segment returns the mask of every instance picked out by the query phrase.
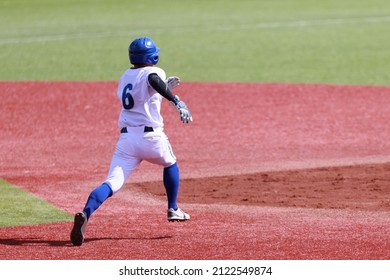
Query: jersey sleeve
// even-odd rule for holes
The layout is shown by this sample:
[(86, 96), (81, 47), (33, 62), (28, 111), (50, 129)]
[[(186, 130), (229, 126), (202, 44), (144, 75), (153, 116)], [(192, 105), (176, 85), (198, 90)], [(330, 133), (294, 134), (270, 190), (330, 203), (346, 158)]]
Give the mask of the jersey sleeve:
[[(153, 73), (157, 74), (164, 82), (166, 79), (166, 74), (164, 70), (158, 67), (154, 66), (152, 68), (151, 66), (147, 74), (147, 76), (148, 76)], [(152, 86), (149, 83), (148, 79), (146, 79), (149, 86)]]
[(166, 82), (161, 79), (156, 73), (150, 73), (148, 77), (148, 81), (150, 85), (153, 89), (159, 93), (168, 100), (176, 103), (175, 100), (178, 98), (175, 98), (175, 96), (171, 91), (169, 87), (167, 86)]

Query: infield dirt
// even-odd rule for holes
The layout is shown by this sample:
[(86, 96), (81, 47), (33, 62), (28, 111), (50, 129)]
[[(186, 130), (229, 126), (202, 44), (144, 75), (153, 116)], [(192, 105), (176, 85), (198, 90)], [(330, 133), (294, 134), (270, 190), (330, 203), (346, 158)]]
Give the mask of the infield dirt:
[[(390, 116), (390, 87), (289, 84), (184, 83), (176, 93), (189, 105), (195, 121), (188, 125), (181, 124), (176, 111), (165, 103), (163, 109), (166, 125), (165, 129), (178, 159), (182, 180), (179, 198), (180, 206), (191, 214), (192, 219), (188, 223), (171, 224), (166, 221), (165, 193), (161, 181), (162, 169), (145, 162), (134, 172), (123, 190), (106, 202), (94, 215), (89, 222), (85, 244), (79, 248), (72, 247), (68, 238), (72, 223), (62, 223), (6, 228), (0, 228), (0, 259), (390, 259), (389, 211), (390, 207), (390, 129), (388, 123)], [(2, 100), (0, 177), (17, 186), (23, 188), (71, 213), (81, 210), (90, 191), (105, 179), (118, 133), (117, 120), (120, 104), (116, 98), (116, 82), (0, 82), (0, 93)]]

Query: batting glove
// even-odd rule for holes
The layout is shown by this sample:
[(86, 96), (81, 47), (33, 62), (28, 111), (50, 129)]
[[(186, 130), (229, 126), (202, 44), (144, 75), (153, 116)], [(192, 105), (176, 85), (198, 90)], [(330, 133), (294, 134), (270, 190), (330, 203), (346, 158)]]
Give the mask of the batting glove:
[(180, 85), (180, 78), (176, 76), (172, 76), (167, 78), (166, 83), (169, 89), (171, 90), (175, 88)]
[(172, 103), (178, 111), (180, 114), (181, 121), (184, 123), (188, 123), (193, 121), (192, 116), (189, 109), (188, 108), (184, 102), (180, 100), (178, 96), (175, 96), (174, 102), (173, 100)]

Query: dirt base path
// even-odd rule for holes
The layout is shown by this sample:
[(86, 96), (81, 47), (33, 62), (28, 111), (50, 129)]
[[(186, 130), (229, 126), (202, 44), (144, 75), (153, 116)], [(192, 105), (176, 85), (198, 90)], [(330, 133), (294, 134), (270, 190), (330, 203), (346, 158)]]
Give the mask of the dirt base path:
[[(184, 83), (177, 92), (193, 111), (194, 123), (187, 125), (181, 124), (176, 112), (165, 102), (163, 109), (166, 125), (166, 130), (178, 160), (182, 181), (179, 198), (180, 206), (191, 214), (191, 222), (173, 225), (166, 221), (166, 203), (161, 179), (162, 169), (145, 162), (134, 172), (123, 190), (104, 204), (89, 221), (85, 245), (75, 248), (69, 242), (70, 223), (0, 228), (0, 259), (390, 259), (389, 229), (390, 131), (390, 87), (333, 86), (329, 85), (249, 84), (230, 83), (222, 84)], [(2, 99), (0, 149), (0, 177), (41, 197), (71, 213), (81, 210), (90, 191), (105, 178), (118, 133), (117, 120), (119, 105), (115, 95), (116, 82), (0, 82), (0, 95)]]

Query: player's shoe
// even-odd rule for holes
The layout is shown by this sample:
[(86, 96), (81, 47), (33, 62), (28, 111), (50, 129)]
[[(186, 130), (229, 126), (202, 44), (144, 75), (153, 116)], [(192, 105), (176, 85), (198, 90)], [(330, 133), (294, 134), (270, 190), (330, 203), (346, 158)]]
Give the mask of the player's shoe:
[(72, 230), (70, 236), (71, 241), (74, 246), (81, 246), (84, 241), (84, 234), (87, 223), (87, 217), (85, 212), (77, 212), (75, 216), (74, 221), (74, 225)]
[(180, 221), (185, 221), (190, 219), (190, 215), (184, 212), (179, 208), (176, 210), (173, 209), (173, 208), (169, 208), (167, 213), (168, 219), (169, 222)]

